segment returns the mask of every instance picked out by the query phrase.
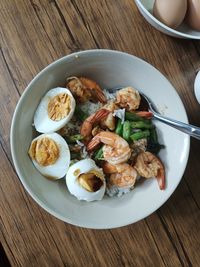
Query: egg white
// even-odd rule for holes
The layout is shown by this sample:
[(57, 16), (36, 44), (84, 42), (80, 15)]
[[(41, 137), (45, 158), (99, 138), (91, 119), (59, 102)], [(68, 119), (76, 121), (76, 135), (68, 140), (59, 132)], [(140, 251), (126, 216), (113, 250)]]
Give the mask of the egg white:
[(34, 139), (33, 140), (32, 142), (41, 138), (42, 138), (46, 137), (51, 139), (54, 140), (57, 145), (59, 149), (59, 157), (54, 164), (46, 166), (41, 166), (37, 161), (33, 160), (32, 160), (34, 165), (39, 172), (43, 175), (50, 178), (51, 179), (56, 180), (61, 178), (65, 176), (68, 170), (70, 162), (70, 151), (67, 143), (63, 137), (56, 133), (52, 133), (50, 134), (42, 134)]
[[(87, 173), (91, 170), (94, 169), (102, 173), (103, 174), (102, 170), (96, 166), (95, 162), (91, 159), (84, 159), (72, 165), (69, 169), (66, 176), (66, 182), (69, 192), (77, 198), (77, 199), (82, 200), (88, 201), (88, 202), (102, 199), (105, 193), (106, 185), (105, 179), (104, 178), (103, 184), (99, 190), (95, 192), (90, 192), (83, 188), (78, 182), (78, 176), (83, 173)], [(76, 172), (76, 170), (80, 170), (80, 171), (76, 177), (73, 172)]]
[[(41, 133), (49, 133), (57, 131), (66, 125), (71, 119), (74, 113), (76, 103), (74, 98), (70, 91), (66, 88), (58, 87), (50, 90), (49, 90), (41, 100), (35, 112), (34, 117), (34, 125), (37, 131)], [(70, 111), (66, 117), (58, 121), (51, 120), (48, 115), (48, 105), (50, 100), (54, 97), (61, 93), (65, 93), (69, 95), (70, 96), (71, 104)]]

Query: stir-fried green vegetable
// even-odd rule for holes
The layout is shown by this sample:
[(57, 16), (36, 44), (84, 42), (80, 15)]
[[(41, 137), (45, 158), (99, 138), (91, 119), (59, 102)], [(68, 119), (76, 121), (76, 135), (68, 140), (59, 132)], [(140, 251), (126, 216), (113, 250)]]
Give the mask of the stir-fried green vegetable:
[(150, 129), (150, 136), (148, 141), (147, 150), (155, 154), (158, 154), (159, 153), (160, 149), (165, 148), (165, 146), (161, 144), (159, 144), (158, 139), (157, 132), (155, 128), (151, 128), (153, 129)]
[(115, 129), (115, 133), (121, 136), (122, 136), (123, 128), (122, 120), (120, 119), (118, 119), (117, 124)]
[(150, 138), (151, 142), (156, 143), (158, 143), (158, 139), (157, 132), (155, 128), (152, 128), (150, 131)]
[(123, 127), (123, 135), (122, 133), (123, 138), (127, 141), (131, 140), (130, 139), (131, 132), (130, 121), (129, 122), (128, 120), (124, 122)]
[(134, 121), (130, 123), (130, 126), (135, 129), (152, 129), (154, 128), (153, 124), (152, 124), (148, 121), (149, 122), (143, 121), (136, 121), (136, 122)]
[(103, 152), (103, 146), (97, 150), (94, 155), (94, 159), (97, 160), (103, 160), (104, 159)]
[(81, 108), (76, 105), (75, 111), (75, 115), (79, 120), (83, 122), (88, 116), (88, 114), (84, 112)]
[(148, 151), (154, 154), (158, 154), (161, 149), (165, 148), (165, 146), (161, 144), (157, 143), (148, 142), (147, 148), (147, 152)]
[(130, 139), (134, 141), (144, 138), (146, 138), (150, 136), (150, 131), (148, 130), (143, 130), (145, 131), (140, 131), (136, 132), (130, 136)]
[(131, 121), (143, 121), (147, 123), (151, 123), (151, 120), (147, 119), (144, 118), (140, 116), (133, 112), (125, 112), (125, 119)]
[(66, 141), (69, 143), (76, 143), (76, 141), (80, 141), (83, 140), (84, 137), (82, 135), (78, 134), (76, 135), (74, 135), (65, 137)]

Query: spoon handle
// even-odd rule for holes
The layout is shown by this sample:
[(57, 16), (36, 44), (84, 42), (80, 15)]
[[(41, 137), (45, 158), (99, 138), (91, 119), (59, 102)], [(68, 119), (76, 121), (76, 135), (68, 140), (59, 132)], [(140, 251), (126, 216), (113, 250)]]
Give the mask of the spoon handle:
[(192, 125), (188, 124), (172, 119), (169, 118), (161, 115), (157, 113), (153, 112), (153, 118), (154, 118), (166, 124), (183, 132), (190, 135), (191, 136), (195, 138), (200, 140), (200, 128)]

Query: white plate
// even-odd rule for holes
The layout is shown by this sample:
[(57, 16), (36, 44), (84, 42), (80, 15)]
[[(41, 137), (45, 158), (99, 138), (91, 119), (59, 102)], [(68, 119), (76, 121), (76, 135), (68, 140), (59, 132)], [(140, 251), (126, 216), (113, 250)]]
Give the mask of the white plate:
[(33, 136), (33, 129), (32, 124), (34, 112), (42, 96), (51, 88), (65, 84), (66, 77), (73, 75), (80, 75), (92, 78), (98, 82), (104, 88), (108, 87), (110, 88), (123, 85), (130, 85), (140, 90), (150, 97), (165, 115), (187, 123), (187, 116), (183, 105), (178, 95), (173, 87), (165, 77), (157, 70), (153, 66), (138, 58), (125, 53), (107, 50), (90, 50), (69, 55), (56, 61), (47, 67), (36, 76), (28, 86), (20, 99), (15, 111), (11, 128), (11, 148), (14, 164), (19, 177), (25, 188), (37, 203), (47, 211), (56, 217), (66, 222), (83, 227), (103, 229), (118, 227), (133, 223), (144, 218), (159, 208), (171, 195), (179, 183), (184, 172), (187, 163), (190, 140), (188, 136), (166, 125), (156, 122), (159, 132), (160, 142), (166, 145), (166, 149), (162, 150), (160, 156), (166, 168), (166, 179), (167, 181), (166, 190), (162, 191), (159, 188), (156, 179), (150, 179), (139, 185), (130, 193), (120, 198), (113, 198), (105, 197), (102, 201), (89, 203), (78, 200), (68, 192), (64, 180), (54, 181), (50, 181), (41, 176), (35, 168), (28, 156), (27, 152)]

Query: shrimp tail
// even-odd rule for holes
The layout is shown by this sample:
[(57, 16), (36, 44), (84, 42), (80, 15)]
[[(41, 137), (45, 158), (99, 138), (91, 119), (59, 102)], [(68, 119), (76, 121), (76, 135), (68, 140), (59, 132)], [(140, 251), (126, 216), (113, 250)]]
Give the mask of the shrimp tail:
[(92, 120), (92, 123), (98, 123), (103, 119), (106, 117), (107, 117), (107, 115), (111, 112), (109, 110), (105, 109), (102, 109), (98, 110), (95, 114), (95, 115)]
[(86, 150), (89, 152), (94, 151), (92, 150), (96, 150), (94, 149), (97, 148), (100, 143), (100, 139), (99, 139), (98, 135), (97, 135), (93, 137), (91, 141), (87, 144)]
[(153, 115), (152, 112), (148, 111), (140, 111), (136, 112), (137, 115), (144, 118), (151, 119)]
[(83, 137), (89, 137), (91, 135), (92, 129), (95, 123), (96, 124), (97, 124), (103, 119), (111, 112), (106, 109), (102, 109), (98, 110), (95, 114), (90, 115), (83, 123), (81, 127), (80, 132)]
[(160, 190), (164, 190), (166, 185), (165, 184), (165, 172), (163, 164), (162, 164), (160, 160), (160, 164), (163, 166), (158, 170), (158, 173), (156, 177), (156, 179), (157, 179)]
[(101, 132), (92, 138), (92, 140), (88, 143), (87, 147), (87, 151), (89, 152), (94, 150), (98, 145), (99, 143), (103, 142), (104, 144), (113, 145), (116, 139), (117, 135), (111, 132), (101, 131), (103, 132)]
[(101, 89), (99, 88), (97, 89), (95, 90), (97, 91), (92, 91), (92, 96), (96, 96), (94, 97), (97, 98), (99, 102), (103, 103), (103, 104), (107, 103), (107, 100), (105, 95)]

